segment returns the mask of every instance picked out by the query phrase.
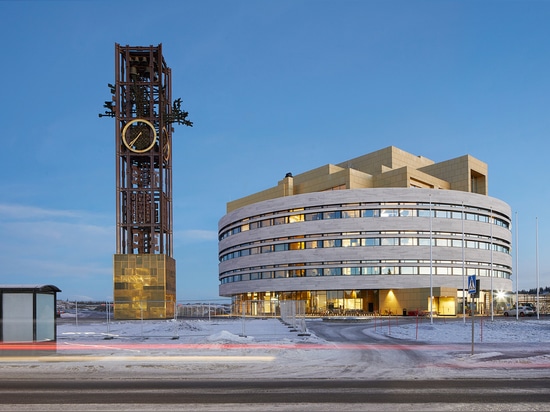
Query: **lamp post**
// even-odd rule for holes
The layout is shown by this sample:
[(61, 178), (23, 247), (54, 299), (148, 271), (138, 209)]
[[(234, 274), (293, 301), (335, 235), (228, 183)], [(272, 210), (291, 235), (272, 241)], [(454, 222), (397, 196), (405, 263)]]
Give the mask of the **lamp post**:
[(518, 280), (519, 276), (518, 267), (519, 267), (518, 262), (519, 239), (518, 238), (518, 228), (519, 224), (518, 219), (518, 214), (516, 211), (516, 231), (515, 229), (516, 239), (516, 320), (519, 320), (519, 309), (518, 311), (519, 303), (519, 289)]
[(433, 289), (432, 276), (433, 272), (432, 245), (432, 236), (433, 238), (432, 229), (432, 207), (431, 194), (429, 194), (429, 199), (430, 199), (429, 203), (430, 221), (429, 225), (430, 227), (430, 323), (433, 324)]
[(464, 325), (466, 322), (466, 284), (465, 261), (465, 242), (464, 219), (464, 202), (462, 202), (462, 213), (461, 218), (462, 222), (462, 264), (463, 286), (463, 298), (462, 296), (463, 304), (462, 303), (463, 310), (463, 319)]
[(537, 319), (540, 319), (540, 315), (539, 294), (540, 287), (539, 282), (539, 266), (538, 245), (538, 217), (536, 217), (536, 285), (537, 289), (536, 296), (536, 301)]
[(492, 208), (491, 206), (491, 211), (489, 223), (490, 223), (491, 242), (490, 243), (491, 250), (490, 251), (490, 260), (491, 258), (490, 267), (490, 284), (491, 308), (491, 321), (495, 320), (494, 319), (494, 307), (493, 284), (493, 217)]

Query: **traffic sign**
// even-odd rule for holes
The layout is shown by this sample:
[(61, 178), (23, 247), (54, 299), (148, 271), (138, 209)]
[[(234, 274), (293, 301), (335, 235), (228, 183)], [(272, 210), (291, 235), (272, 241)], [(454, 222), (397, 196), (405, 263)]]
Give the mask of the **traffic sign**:
[(472, 276), (468, 276), (468, 290), (469, 294), (475, 294), (477, 290), (476, 285), (476, 275), (470, 275)]

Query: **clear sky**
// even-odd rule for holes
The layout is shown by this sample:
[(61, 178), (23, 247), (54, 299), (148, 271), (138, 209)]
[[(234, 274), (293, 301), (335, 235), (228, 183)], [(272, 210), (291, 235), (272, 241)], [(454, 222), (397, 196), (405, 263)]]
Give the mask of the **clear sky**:
[(114, 119), (97, 117), (110, 94), (107, 84), (114, 82), (114, 44), (145, 46), (162, 44), (165, 59), (172, 72), (172, 97), (181, 97), (194, 127), (176, 126), (173, 145), (174, 256), (178, 266), (177, 300), (218, 298), (217, 226), (227, 202), (273, 186), (289, 172), (296, 174), (330, 163), (338, 163), (391, 145), (438, 162), (469, 154), (489, 164), (489, 194), (510, 204), (514, 220), (514, 266), (519, 268), (519, 290), (537, 287), (537, 249), (540, 286), (550, 286), (550, 218), (541, 212), (549, 212), (550, 46), (550, 1), (510, 0), (371, 0), (306, 0), (96, 1), (0, 0), (0, 36), (4, 42), (1, 68), (2, 178), (0, 182), (0, 284), (53, 284), (61, 288), (60, 299), (112, 299), (112, 256), (115, 251), (115, 164)]

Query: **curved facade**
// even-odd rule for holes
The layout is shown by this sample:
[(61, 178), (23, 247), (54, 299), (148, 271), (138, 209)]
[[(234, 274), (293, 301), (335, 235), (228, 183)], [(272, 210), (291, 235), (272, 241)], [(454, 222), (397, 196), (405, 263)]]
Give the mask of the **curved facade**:
[(487, 165), (468, 155), (439, 163), (390, 147), (335, 165), (329, 164), (296, 176), (289, 173), (274, 187), (227, 203), (227, 213), (219, 222), (219, 295), (232, 297), (239, 311), (271, 313), (281, 300), (304, 301), (306, 313), (339, 313), (353, 311), (386, 314), (399, 314), (429, 310), (441, 315), (453, 315), (466, 312), (465, 304), (472, 302), (465, 280), (475, 274), (480, 281), (480, 294), (474, 298), (474, 311), (483, 312), (493, 305), (496, 292), (512, 291), (512, 259), (511, 208), (501, 200), (488, 196)]
[[(307, 312), (323, 312), (329, 310), (361, 310), (369, 312), (400, 312), (408, 306), (411, 310), (428, 308), (424, 294), (417, 289), (436, 288), (434, 296), (438, 302), (452, 290), (453, 304), (442, 305), (438, 313), (456, 314), (464, 286), (465, 275), (477, 275), (482, 290), (511, 290), (512, 258), (511, 209), (506, 203), (488, 196), (458, 191), (402, 188), (376, 188), (372, 189), (338, 190), (303, 194), (269, 200), (243, 207), (227, 214), (219, 221), (219, 267), (220, 295), (245, 300), (249, 299), (262, 301), (288, 299), (306, 300)], [(402, 295), (401, 302), (384, 304), (390, 291)]]

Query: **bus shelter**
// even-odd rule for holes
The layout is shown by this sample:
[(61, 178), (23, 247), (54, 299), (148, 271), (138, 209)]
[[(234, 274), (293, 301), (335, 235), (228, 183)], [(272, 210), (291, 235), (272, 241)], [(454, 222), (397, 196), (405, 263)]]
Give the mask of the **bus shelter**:
[(0, 285), (0, 341), (4, 350), (8, 344), (31, 344), (47, 342), (55, 342), (57, 338), (56, 329), (56, 296), (61, 290), (53, 285)]

